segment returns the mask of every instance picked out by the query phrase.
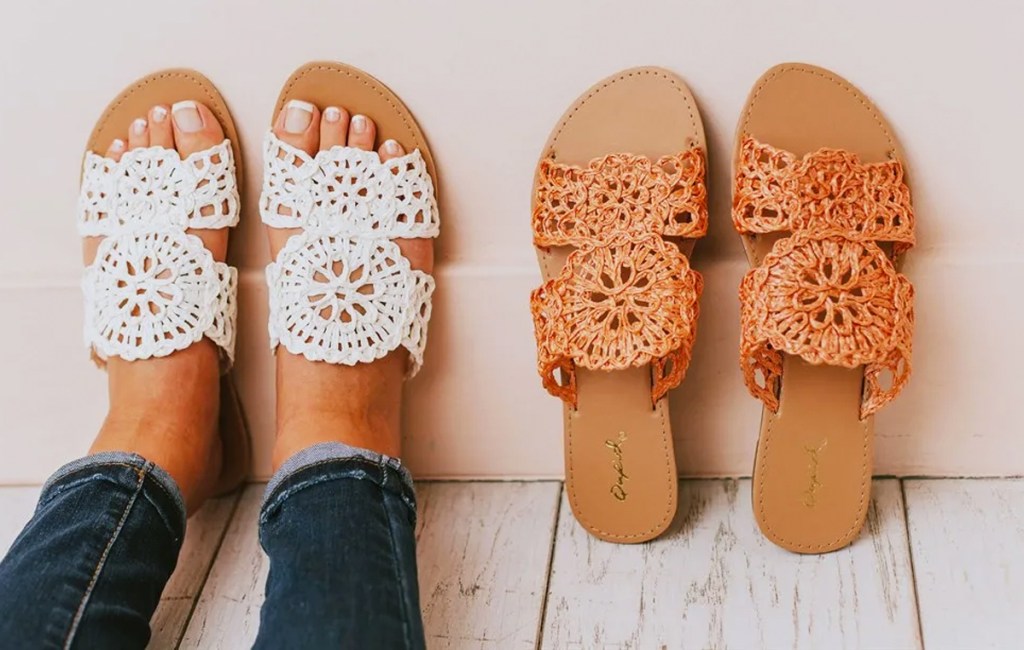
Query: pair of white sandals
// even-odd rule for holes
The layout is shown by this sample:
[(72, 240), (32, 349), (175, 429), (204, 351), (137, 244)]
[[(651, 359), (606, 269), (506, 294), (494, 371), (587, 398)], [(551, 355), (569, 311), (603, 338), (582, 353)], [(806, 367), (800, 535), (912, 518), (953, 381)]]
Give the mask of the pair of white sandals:
[[(263, 223), (272, 228), (298, 229), (266, 269), (270, 308), (268, 328), (272, 350), (281, 345), (290, 352), (315, 361), (349, 365), (372, 362), (403, 346), (409, 353), (408, 377), (416, 374), (422, 363), (435, 280), (428, 274), (412, 268), (393, 239), (437, 237), (439, 230), (438, 206), (427, 161), (419, 148), (404, 156), (383, 162), (376, 152), (338, 146), (311, 156), (277, 138), (271, 129), (264, 138), (264, 168), (260, 208)], [(231, 127), (224, 142), (182, 159), (176, 151), (159, 147), (132, 149), (117, 161), (86, 152), (78, 209), (78, 232), (84, 237), (103, 237), (94, 261), (86, 268), (82, 285), (85, 299), (84, 341), (99, 364), (111, 356), (131, 360), (168, 356), (206, 337), (219, 347), (225, 373), (233, 364), (237, 313), (237, 270), (215, 259), (200, 238), (186, 231), (231, 228), (239, 223), (240, 201)], [(337, 65), (330, 72), (341, 79), (352, 70)], [(197, 89), (209, 82), (196, 75)], [(116, 101), (107, 112), (124, 109)], [(147, 88), (143, 79), (132, 88)]]

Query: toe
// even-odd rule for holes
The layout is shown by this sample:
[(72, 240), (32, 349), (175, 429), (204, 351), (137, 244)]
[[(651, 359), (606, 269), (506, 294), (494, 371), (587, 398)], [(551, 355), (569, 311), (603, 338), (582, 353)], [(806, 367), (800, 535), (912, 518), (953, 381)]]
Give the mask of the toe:
[(224, 140), (223, 131), (218, 121), (210, 109), (198, 102), (189, 100), (176, 103), (172, 106), (173, 135), (176, 148), (183, 157), (212, 147)]
[(376, 127), (372, 120), (363, 115), (355, 115), (352, 119), (349, 127), (348, 138), (348, 145), (357, 148), (369, 151), (373, 149), (376, 132)]
[(128, 143), (128, 149), (144, 148), (149, 146), (149, 132), (148, 121), (144, 118), (138, 118), (132, 122), (129, 128)]
[(316, 106), (308, 102), (297, 100), (290, 100), (278, 115), (273, 128), (275, 135), (283, 141), (312, 155), (317, 151), (320, 133), (320, 114)]
[(387, 139), (381, 146), (378, 153), (382, 161), (385, 161), (404, 155), (406, 150), (396, 141), (392, 139)]
[(105, 156), (119, 162), (121, 157), (126, 150), (126, 142), (122, 139), (114, 139), (111, 143), (105, 154)]
[(350, 118), (348, 112), (342, 108), (332, 106), (324, 109), (320, 129), (320, 150), (326, 150), (336, 146), (345, 146), (346, 144)]
[(158, 146), (166, 148), (173, 148), (174, 143), (171, 120), (169, 120), (170, 110), (167, 106), (159, 105), (153, 107), (149, 112), (149, 136), (150, 146)]

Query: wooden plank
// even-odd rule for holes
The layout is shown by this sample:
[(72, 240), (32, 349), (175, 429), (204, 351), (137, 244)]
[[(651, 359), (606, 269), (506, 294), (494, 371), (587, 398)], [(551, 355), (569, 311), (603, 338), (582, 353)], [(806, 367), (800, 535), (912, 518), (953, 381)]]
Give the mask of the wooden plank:
[(0, 557), (6, 554), (12, 544), (32, 515), (35, 509), (41, 488), (40, 486), (29, 486), (25, 487), (8, 487), (0, 488)]
[(230, 523), (186, 630), (181, 644), (182, 648), (236, 648), (251, 647), (258, 632), (260, 608), (264, 599), (264, 587), (269, 563), (258, 542), (257, 533), (258, 514), (265, 485), (255, 484), (245, 488), (239, 500), (236, 512)]
[(1020, 648), (1024, 632), (1024, 556), (1021, 551), (1024, 544), (1024, 480), (907, 480), (905, 484), (909, 532), (918, 592), (923, 639), (928, 650), (971, 648)]
[(558, 482), (530, 483), (423, 483), (418, 488), (419, 512), (417, 533), (419, 580), (427, 646), (431, 648), (484, 649), (535, 648), (538, 640), (549, 561), (561, 489)]
[(876, 480), (865, 533), (849, 548), (822, 556), (799, 556), (779, 549), (762, 537), (752, 516), (749, 479), (719, 481), (685, 481), (681, 484), (679, 515), (667, 535), (650, 544), (631, 546), (608, 544), (590, 537), (575, 521), (563, 498), (542, 639), (543, 648), (918, 648), (920, 644), (900, 484), (895, 480)]
[(194, 604), (206, 579), (236, 504), (239, 498), (238, 494), (208, 501), (199, 512), (189, 519), (177, 566), (162, 594), (160, 603), (150, 622), (152, 636), (148, 647), (153, 649), (174, 648), (178, 646)]

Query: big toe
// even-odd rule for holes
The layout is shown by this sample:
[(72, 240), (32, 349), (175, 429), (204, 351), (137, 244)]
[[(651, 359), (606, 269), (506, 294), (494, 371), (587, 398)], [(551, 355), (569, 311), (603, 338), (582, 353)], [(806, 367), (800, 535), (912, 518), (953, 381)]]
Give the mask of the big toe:
[(320, 111), (314, 104), (300, 100), (291, 100), (284, 107), (277, 116), (273, 126), (273, 130), (276, 136), (283, 141), (311, 155), (315, 154), (319, 146), (320, 128)]
[(208, 149), (224, 141), (224, 135), (221, 125), (211, 110), (201, 103), (188, 100), (175, 103), (171, 108), (175, 147), (183, 158), (194, 153)]

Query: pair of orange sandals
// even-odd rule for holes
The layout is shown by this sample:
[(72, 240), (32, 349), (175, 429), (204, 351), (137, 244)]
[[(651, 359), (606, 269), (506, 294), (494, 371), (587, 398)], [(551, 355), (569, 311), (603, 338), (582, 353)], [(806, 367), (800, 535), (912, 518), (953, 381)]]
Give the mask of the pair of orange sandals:
[[(748, 389), (765, 403), (752, 478), (755, 517), (765, 536), (783, 548), (802, 553), (825, 553), (851, 543), (861, 529), (869, 505), (874, 413), (899, 393), (910, 374), (913, 287), (897, 270), (914, 240), (914, 219), (900, 146), (880, 112), (861, 92), (832, 72), (804, 64), (783, 64), (766, 72), (752, 90), (741, 116), (734, 143), (732, 216), (753, 268), (742, 280), (740, 364)], [(702, 279), (689, 265), (688, 256), (707, 229), (706, 140), (696, 104), (684, 81), (664, 69), (648, 67), (627, 70), (597, 83), (569, 108), (546, 143), (535, 177), (532, 212), (534, 240), (545, 282), (531, 296), (540, 374), (547, 390), (564, 402), (566, 487), (576, 519), (597, 538), (633, 544), (655, 538), (668, 528), (676, 512), (678, 483), (666, 394), (683, 380), (696, 334)], [(293, 98), (373, 116), (381, 140), (392, 138), (420, 152), (436, 185), (436, 172), (422, 132), (396, 95), (366, 73), (338, 63), (315, 63), (301, 67), (284, 86), (274, 114)], [(199, 98), (217, 115), (236, 153), (239, 138), (224, 100), (206, 78), (187, 70), (168, 70), (137, 81), (112, 102), (91, 135), (88, 150), (100, 152), (152, 106)], [(227, 374), (223, 386), (221, 425), (225, 451), (224, 491), (238, 484), (248, 471), (248, 441), (237, 395)], [(242, 184), (241, 156), (235, 155), (238, 184)]]
[[(740, 285), (741, 319), (740, 365), (748, 390), (764, 403), (752, 479), (754, 515), (764, 535), (777, 545), (799, 553), (823, 553), (846, 546), (858, 536), (868, 510), (872, 470), (873, 414), (901, 391), (909, 376), (913, 319), (913, 287), (897, 269), (914, 241), (914, 219), (901, 148), (879, 110), (857, 89), (828, 70), (801, 64), (783, 64), (770, 69), (757, 81), (742, 112), (734, 140), (732, 218), (752, 267)], [(707, 231), (706, 143), (698, 108), (684, 81), (663, 69), (638, 67), (605, 79), (586, 92), (566, 112), (546, 144), (535, 176), (532, 222), (544, 283), (530, 298), (538, 347), (538, 368), (547, 390), (564, 401), (566, 487), (576, 519), (597, 538), (622, 543), (643, 542), (664, 533), (675, 515), (678, 485), (666, 394), (683, 380), (696, 334), (702, 279), (687, 262), (695, 241)]]

